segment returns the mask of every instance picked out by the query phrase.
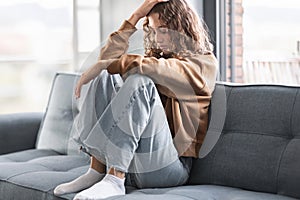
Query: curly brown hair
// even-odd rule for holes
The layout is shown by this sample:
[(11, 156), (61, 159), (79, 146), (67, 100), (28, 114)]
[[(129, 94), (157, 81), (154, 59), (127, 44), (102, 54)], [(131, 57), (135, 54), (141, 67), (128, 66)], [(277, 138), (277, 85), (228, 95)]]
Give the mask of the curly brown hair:
[(156, 48), (156, 44), (154, 38), (153, 32), (149, 26), (149, 22), (148, 17), (150, 14), (157, 13), (159, 14), (159, 18), (164, 25), (172, 32), (171, 37), (172, 43), (174, 47), (172, 51), (167, 56), (167, 58), (172, 57), (184, 57), (188, 55), (195, 54), (205, 54), (213, 51), (213, 46), (210, 41), (207, 27), (204, 21), (198, 17), (198, 16), (195, 12), (188, 4), (185, 0), (169, 0), (168, 2), (164, 2), (156, 4), (148, 14), (145, 19), (143, 26), (144, 32), (144, 44), (145, 52), (146, 56), (151, 56), (160, 57), (162, 50)]

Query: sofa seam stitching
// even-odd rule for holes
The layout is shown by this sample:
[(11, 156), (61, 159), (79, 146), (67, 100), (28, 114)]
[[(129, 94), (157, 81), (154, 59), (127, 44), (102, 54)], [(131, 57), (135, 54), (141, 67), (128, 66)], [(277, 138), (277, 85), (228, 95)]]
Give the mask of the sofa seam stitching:
[(282, 152), (281, 152), (279, 161), (276, 175), (276, 192), (278, 195), (278, 184), (279, 186), (278, 181), (279, 173), (283, 157), (284, 153), (285, 154), (287, 147), (291, 141), (290, 139), (286, 144)]
[(295, 104), (296, 104), (296, 100), (299, 93), (299, 90), (297, 90), (294, 100), (293, 106), (292, 107), (292, 111), (290, 117), (290, 127), (289, 125), (290, 129), (290, 132), (293, 137), (292, 128), (293, 119)]
[[(210, 177), (209, 175), (210, 179), (209, 177), (211, 183), (214, 182), (214, 178), (215, 179), (212, 174), (213, 172), (215, 162), (216, 158), (216, 150), (213, 157), (212, 167), (210, 169), (210, 173), (209, 171)], [(233, 88), (232, 87), (228, 87), (230, 88), (228, 95), (228, 97), (226, 99), (226, 106), (227, 108), (227, 103), (229, 98), (230, 98)], [(223, 130), (222, 128), (220, 137), (219, 139), (224, 136), (223, 131)], [(226, 117), (225, 116), (224, 125), (225, 126), (226, 121)], [(225, 93), (226, 95), (226, 90)]]
[[(250, 134), (248, 133), (255, 135), (262, 135), (266, 136), (275, 137), (287, 139), (291, 139), (291, 137), (289, 136), (285, 137), (281, 135), (265, 134), (267, 133), (261, 132), (250, 131), (236, 130), (226, 130), (222, 132), (225, 134), (230, 134), (234, 133), (243, 134)], [(300, 136), (299, 138), (297, 137), (292, 137), (296, 139), (300, 139)]]
[[(288, 146), (292, 140), (289, 140), (285, 146), (285, 147), (280, 156), (280, 160), (279, 160), (277, 172), (276, 177), (276, 192), (278, 195), (279, 183), (279, 175), (280, 169), (282, 164), (283, 156), (286, 152)], [(290, 117), (290, 130), (289, 130), (292, 136), (293, 136), (292, 131), (292, 121), (294, 112), (294, 108), (296, 103), (297, 96), (298, 96), (299, 91), (298, 89), (294, 98), (294, 102), (292, 107), (292, 111)]]

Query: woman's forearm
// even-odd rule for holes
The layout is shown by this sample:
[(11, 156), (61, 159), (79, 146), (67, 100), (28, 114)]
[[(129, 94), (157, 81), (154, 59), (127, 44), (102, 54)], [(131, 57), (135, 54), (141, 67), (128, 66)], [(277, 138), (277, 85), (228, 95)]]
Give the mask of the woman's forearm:
[(77, 83), (75, 90), (75, 94), (76, 98), (80, 98), (80, 95), (82, 86), (88, 83), (92, 80), (94, 79), (100, 74), (102, 70), (107, 69), (107, 68), (114, 60), (115, 59), (111, 59), (109, 60), (100, 60), (95, 64), (93, 65), (85, 71), (82, 74), (80, 78)]
[(107, 68), (111, 63), (111, 62), (115, 60), (116, 59), (110, 59), (108, 60), (100, 60), (95, 64), (93, 65), (85, 71), (83, 72), (82, 77), (82, 83), (85, 84), (86, 84), (97, 77), (101, 72), (102, 70), (107, 69)]
[(127, 21), (134, 26), (136, 26), (136, 25), (141, 18), (137, 15), (134, 13), (133, 13)]
[(91, 80), (95, 78), (100, 74), (102, 70), (107, 69), (107, 67), (116, 59), (109, 59), (107, 60), (100, 60), (96, 63), (93, 65), (83, 73), (85, 75)]

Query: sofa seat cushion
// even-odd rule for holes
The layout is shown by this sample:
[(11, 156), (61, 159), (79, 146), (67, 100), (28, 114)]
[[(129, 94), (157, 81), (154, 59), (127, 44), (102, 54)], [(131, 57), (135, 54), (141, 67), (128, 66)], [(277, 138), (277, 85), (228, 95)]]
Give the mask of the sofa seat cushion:
[(35, 199), (61, 199), (53, 196), (53, 190), (58, 184), (70, 181), (87, 171), (89, 164), (89, 158), (81, 155), (61, 155), (52, 150), (34, 149), (36, 150), (30, 150), (14, 153), (4, 155), (0, 157), (0, 199), (11, 199), (11, 197), (26, 199), (30, 199), (32, 196)]
[(249, 191), (236, 188), (222, 186), (212, 185), (197, 185), (193, 186), (183, 186), (170, 188), (158, 189), (148, 189), (134, 190), (129, 194), (124, 196), (112, 197), (108, 200), (154, 200), (152, 199), (159, 200), (231, 200), (235, 199), (242, 200), (296, 200), (296, 199), (279, 195)]
[[(28, 150), (0, 156), (0, 199), (24, 199), (46, 199), (50, 200), (73, 199), (75, 194), (67, 194), (59, 197), (53, 196), (53, 189), (59, 184), (70, 181), (84, 173), (87, 169), (89, 165), (89, 157), (70, 155), (62, 155), (52, 150)], [(250, 200), (294, 200), (293, 198), (285, 197), (279, 195), (248, 191), (236, 188), (227, 187), (212, 185), (192, 185), (186, 186), (167, 188), (134, 190), (134, 188), (127, 189), (127, 195), (123, 196), (117, 196), (109, 198), (111, 200), (150, 200), (154, 199), (159, 200), (223, 200), (229, 199)]]

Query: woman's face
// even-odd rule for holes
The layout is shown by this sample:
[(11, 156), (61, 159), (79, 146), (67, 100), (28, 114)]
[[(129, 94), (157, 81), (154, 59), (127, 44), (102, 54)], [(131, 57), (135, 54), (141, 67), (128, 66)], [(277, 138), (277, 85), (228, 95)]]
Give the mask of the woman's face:
[(171, 46), (172, 46), (171, 41), (170, 31), (165, 24), (162, 24), (159, 18), (159, 14), (157, 13), (153, 13), (148, 16), (149, 24), (148, 23), (149, 28), (153, 31), (154, 35), (154, 38), (157, 45), (157, 48), (162, 50), (165, 51), (172, 51)]

